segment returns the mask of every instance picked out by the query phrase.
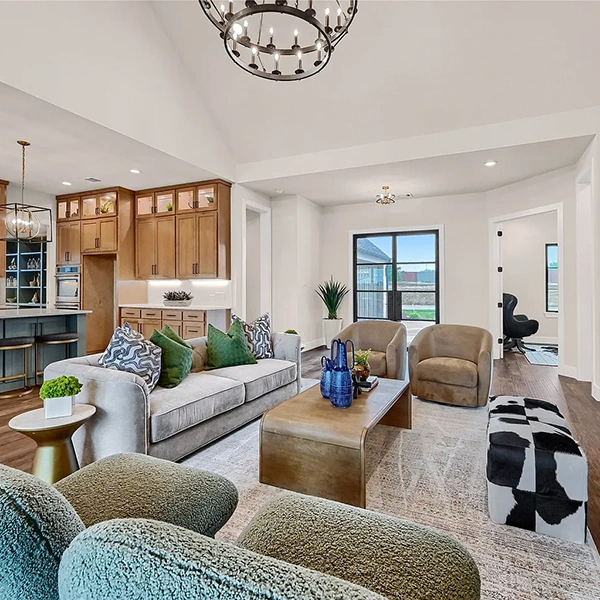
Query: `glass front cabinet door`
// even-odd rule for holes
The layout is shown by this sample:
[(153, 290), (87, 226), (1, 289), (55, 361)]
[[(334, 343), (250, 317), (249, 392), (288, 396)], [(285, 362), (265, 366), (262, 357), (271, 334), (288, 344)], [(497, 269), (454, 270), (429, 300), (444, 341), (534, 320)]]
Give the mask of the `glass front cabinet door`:
[(117, 199), (116, 192), (103, 193), (105, 194), (85, 196), (81, 197), (81, 204), (82, 218), (86, 219), (101, 216), (107, 217), (116, 215), (117, 211)]
[(80, 198), (76, 198), (62, 199), (57, 202), (57, 221), (63, 221), (76, 219), (80, 219), (79, 208), (80, 202)]

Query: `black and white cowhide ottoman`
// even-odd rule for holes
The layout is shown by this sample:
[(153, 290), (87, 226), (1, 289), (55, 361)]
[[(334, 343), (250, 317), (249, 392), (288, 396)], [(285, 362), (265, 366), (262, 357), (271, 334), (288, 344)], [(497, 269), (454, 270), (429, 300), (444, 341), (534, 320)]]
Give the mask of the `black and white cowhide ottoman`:
[(585, 543), (587, 527), (587, 462), (584, 452), (573, 438), (565, 420), (556, 406), (546, 401), (521, 397), (497, 396), (489, 403), (487, 461), (488, 503), (491, 518), (494, 522), (522, 528), (580, 543)]

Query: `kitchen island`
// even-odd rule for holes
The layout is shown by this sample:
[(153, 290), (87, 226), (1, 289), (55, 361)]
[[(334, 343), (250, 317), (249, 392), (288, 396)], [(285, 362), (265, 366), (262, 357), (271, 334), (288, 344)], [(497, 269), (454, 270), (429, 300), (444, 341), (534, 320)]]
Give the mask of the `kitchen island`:
[[(0, 338), (29, 337), (59, 333), (77, 333), (79, 338), (78, 342), (70, 344), (70, 357), (86, 355), (86, 315), (92, 311), (80, 310), (65, 310), (46, 308), (10, 308), (0, 310)], [(0, 352), (0, 378), (23, 373), (23, 350)], [(38, 351), (40, 370), (48, 364), (65, 358), (65, 344), (41, 346)], [(25, 352), (29, 352), (27, 386), (35, 385), (35, 346)], [(21, 379), (7, 382), (0, 382), (0, 394), (23, 387), (23, 381)]]

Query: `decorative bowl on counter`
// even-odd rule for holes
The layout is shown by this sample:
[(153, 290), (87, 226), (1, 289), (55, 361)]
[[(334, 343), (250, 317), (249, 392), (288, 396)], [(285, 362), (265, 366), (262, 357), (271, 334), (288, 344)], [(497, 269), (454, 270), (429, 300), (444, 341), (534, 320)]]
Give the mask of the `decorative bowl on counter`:
[(191, 305), (192, 301), (191, 299), (187, 300), (163, 300), (163, 304), (166, 306), (173, 307), (186, 307)]
[(182, 291), (168, 291), (163, 294), (163, 302), (165, 306), (180, 306), (185, 307), (190, 306), (193, 298), (193, 296), (190, 292)]

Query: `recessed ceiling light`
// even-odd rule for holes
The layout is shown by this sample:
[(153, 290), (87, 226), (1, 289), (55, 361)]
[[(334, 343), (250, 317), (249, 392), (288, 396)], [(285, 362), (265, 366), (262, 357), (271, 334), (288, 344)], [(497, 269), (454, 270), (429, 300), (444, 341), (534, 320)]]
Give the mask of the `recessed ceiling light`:
[(142, 172), (138, 169), (131, 169), (130, 172), (134, 174), (139, 174)]
[(274, 191), (278, 194), (283, 194), (283, 190), (281, 189), (277, 189)]
[(70, 186), (72, 185), (71, 183), (67, 181), (63, 181), (62, 184), (66, 186)]
[(484, 166), (488, 167), (492, 167), (497, 165), (497, 161), (495, 160), (489, 160), (484, 163)]

